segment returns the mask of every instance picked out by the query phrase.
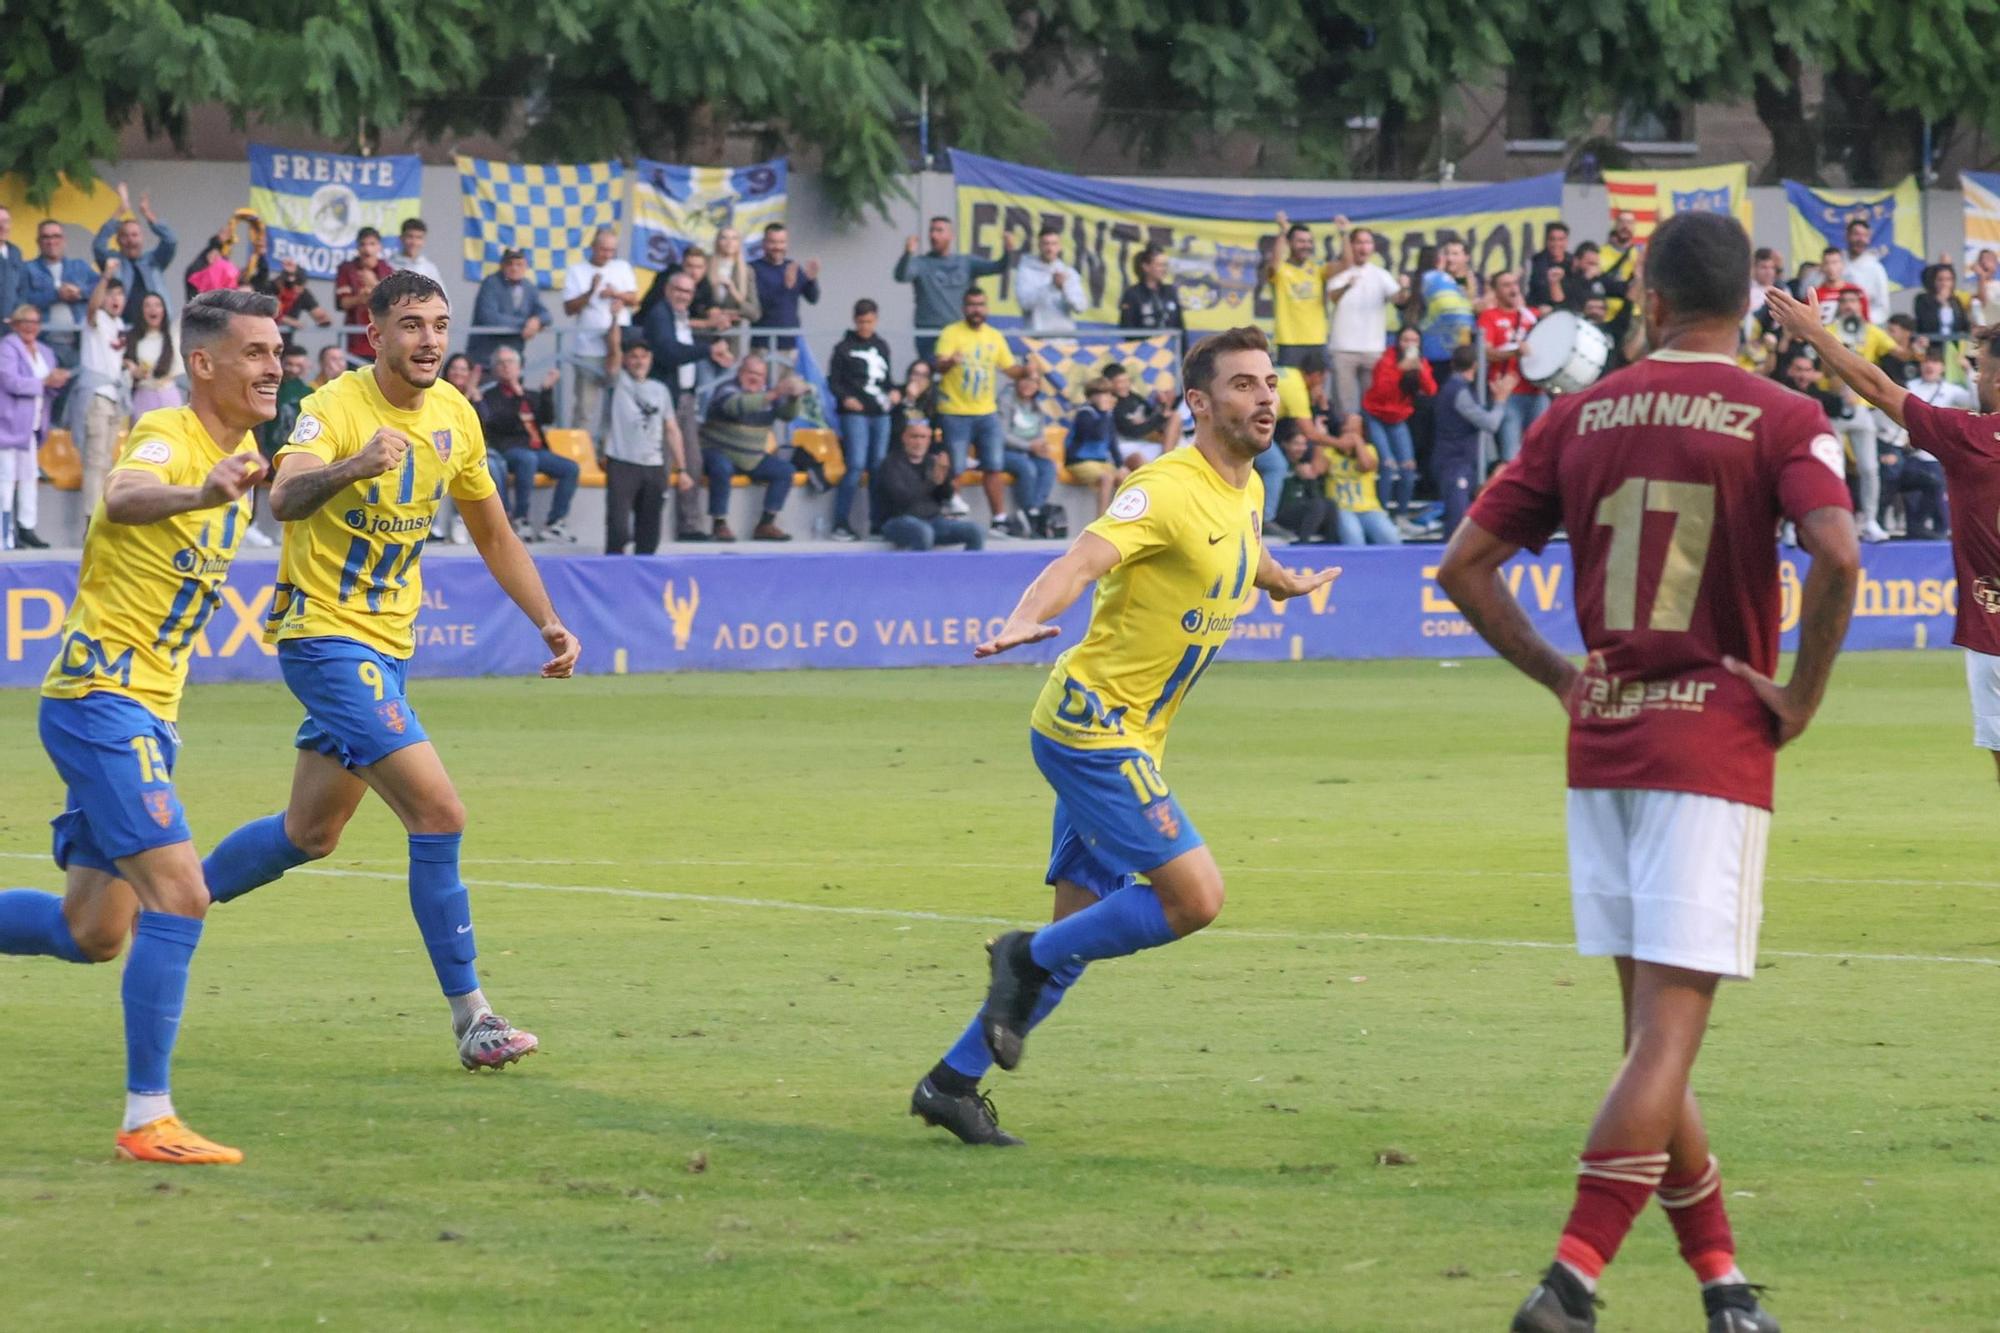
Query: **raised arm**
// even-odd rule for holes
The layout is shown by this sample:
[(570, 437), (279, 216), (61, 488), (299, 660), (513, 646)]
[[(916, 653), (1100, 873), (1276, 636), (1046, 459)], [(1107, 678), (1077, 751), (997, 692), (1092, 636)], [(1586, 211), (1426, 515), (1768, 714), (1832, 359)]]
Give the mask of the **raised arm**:
[(975, 646), (974, 658), (988, 658), (1023, 645), (1044, 641), (1060, 634), (1060, 628), (1050, 623), (1069, 609), (1089, 586), (1110, 572), (1120, 561), (1119, 551), (1111, 542), (1087, 530), (1080, 534), (1069, 550), (1048, 565), (1026, 589), (998, 635)]
[(1825, 367), (1837, 375), (1858, 394), (1880, 410), (1899, 426), (1904, 425), (1903, 405), (1908, 393), (1876, 365), (1844, 346), (1834, 334), (1820, 322), (1817, 310), (1799, 301), (1781, 288), (1773, 287), (1766, 291), (1767, 306), (1780, 326), (1797, 339), (1814, 347)]
[(213, 508), (236, 501), (251, 490), (263, 465), (259, 457), (251, 454), (231, 454), (219, 460), (200, 487), (174, 485), (139, 467), (116, 468), (110, 473), (104, 496), (105, 518), (112, 523), (136, 526), (152, 523), (182, 513)]
[(284, 523), (309, 517), (333, 497), (357, 481), (379, 476), (399, 468), (411, 444), (407, 437), (390, 427), (380, 427), (359, 452), (332, 464), (304, 452), (287, 455), (271, 488), (270, 499), (271, 516)]
[(457, 501), (459, 512), (479, 553), (497, 583), (536, 628), (554, 656), (540, 668), (543, 678), (570, 678), (580, 653), (580, 643), (559, 621), (535, 564), (513, 529), (500, 496), (495, 492), (476, 502)]
[(1502, 578), (1501, 569), (1521, 549), (1493, 535), (1469, 518), (1454, 533), (1438, 571), (1437, 582), (1486, 643), (1521, 672), (1550, 690), (1565, 706), (1582, 672), (1539, 633)]
[(1797, 524), (1800, 543), (1813, 560), (1802, 590), (1798, 648), (1789, 681), (1782, 686), (1735, 658), (1725, 658), (1724, 665), (1733, 674), (1748, 682), (1776, 719), (1780, 746), (1804, 732), (1820, 705), (1851, 619), (1861, 564), (1854, 515), (1844, 507), (1824, 507), (1808, 514)]

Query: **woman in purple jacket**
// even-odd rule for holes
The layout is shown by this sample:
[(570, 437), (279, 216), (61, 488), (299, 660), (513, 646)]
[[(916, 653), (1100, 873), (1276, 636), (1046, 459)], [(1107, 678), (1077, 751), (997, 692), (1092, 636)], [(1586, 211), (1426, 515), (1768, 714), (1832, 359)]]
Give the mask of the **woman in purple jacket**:
[(58, 367), (53, 351), (39, 342), (41, 314), (33, 305), (23, 303), (8, 318), (13, 332), (0, 340), (0, 549), (47, 547), (36, 533), (38, 468), (34, 449), (49, 430), (54, 396), (68, 380), (69, 372)]

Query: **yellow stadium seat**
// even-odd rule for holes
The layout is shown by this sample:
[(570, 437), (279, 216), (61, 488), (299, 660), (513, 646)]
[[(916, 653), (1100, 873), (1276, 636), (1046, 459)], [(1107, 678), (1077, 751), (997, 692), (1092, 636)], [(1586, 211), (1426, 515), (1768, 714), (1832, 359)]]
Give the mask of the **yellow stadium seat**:
[(836, 432), (825, 428), (802, 428), (792, 431), (791, 442), (794, 448), (808, 455), (818, 463), (828, 483), (837, 483), (843, 478), (846, 471), (844, 452)]
[(82, 459), (70, 432), (65, 429), (54, 429), (49, 432), (38, 452), (38, 463), (42, 472), (48, 476), (57, 490), (73, 492), (82, 489)]
[[(746, 475), (739, 473), (732, 476), (731, 485), (735, 488), (747, 488), (754, 484), (761, 485), (766, 483), (755, 483)], [(806, 487), (809, 482), (809, 474), (803, 471), (796, 471), (793, 476), (794, 487)]]
[(595, 448), (587, 432), (580, 429), (550, 428), (544, 434), (550, 451), (576, 462), (580, 469), (579, 486), (601, 488), (606, 485), (606, 475), (597, 460)]

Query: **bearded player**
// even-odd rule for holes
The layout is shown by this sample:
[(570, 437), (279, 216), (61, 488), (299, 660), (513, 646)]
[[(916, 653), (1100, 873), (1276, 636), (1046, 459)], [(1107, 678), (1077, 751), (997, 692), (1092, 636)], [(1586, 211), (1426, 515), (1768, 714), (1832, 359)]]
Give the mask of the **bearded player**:
[(1252, 461), (1269, 446), (1276, 421), (1277, 381), (1265, 335), (1240, 327), (1202, 340), (1186, 357), (1182, 381), (1197, 424), (1192, 447), (1172, 451), (1135, 473), (1103, 515), (1033, 581), (998, 634), (974, 649), (981, 659), (1057, 636), (1055, 621), (1094, 583), (1098, 589), (1084, 640), (1057, 660), (1030, 719), (1034, 760), (1057, 795), (1047, 883), (1054, 887), (1054, 925), (1036, 932), (1007, 932), (989, 945), (991, 984), (982, 1012), (913, 1092), (911, 1113), (969, 1143), (1010, 1147), (1022, 1141), (1002, 1130), (978, 1084), (992, 1064), (1015, 1069), (1028, 1032), (1051, 1012), (1088, 963), (1171, 943), (1208, 925), (1223, 906), (1224, 882), (1216, 861), (1174, 796), (1161, 769), (1166, 734), (1179, 708), (1218, 653), (1253, 585), (1277, 601), (1329, 584), (1337, 570), (1302, 575), (1276, 563), (1261, 543), (1262, 487)]
[[(1580, 954), (1613, 958), (1623, 997), (1624, 1059), (1591, 1127), (1581, 1157), (1573, 1207), (1547, 1274), (1513, 1319), (1516, 1333), (1579, 1333), (1593, 1328), (1596, 1283), (1646, 1203), (1657, 1193), (1701, 1288), (1710, 1333), (1773, 1333), (1778, 1328), (1738, 1266), (1717, 1165), (1689, 1081), (1720, 978), (1753, 975), (1776, 751), (1803, 731), (1818, 708), (1850, 617), (1860, 561), (1840, 444), (1812, 401), (1733, 365), (1749, 289), (1750, 247), (1742, 227), (1723, 214), (1677, 214), (1655, 231), (1645, 261), (1645, 314), (1653, 355), (1580, 393), (1560, 398), (1529, 433), (1522, 453), (1478, 500), (1446, 552), (1438, 579), (1485, 641), (1564, 704), (1570, 716), (1568, 831), (1573, 908)], [(1500, 575), (1521, 547), (1539, 552), (1558, 528), (1567, 528), (1575, 565), (1577, 622), (1590, 659), (1581, 671), (1537, 634)], [(1813, 563), (1803, 589), (1798, 652), (1789, 681), (1776, 684), (1780, 602), (1775, 534), (1780, 519), (1793, 521)]]
[(67, 876), (64, 896), (23, 889), (0, 892), (0, 953), (50, 956), (77, 963), (109, 962), (132, 938), (122, 986), (127, 1058), (127, 1110), (116, 1148), (125, 1159), (178, 1164), (238, 1164), (243, 1154), (192, 1132), (177, 1116), (170, 1093), (170, 1062), (182, 1014), (192, 956), (201, 937), (210, 897), (172, 776), (180, 744), (176, 723), (192, 648), (213, 610), (252, 513), (248, 494), (262, 465), (251, 430), (275, 416), (281, 372), (276, 300), (246, 291), (198, 295), (183, 312), (180, 344), (191, 387), (190, 406), (147, 413), (135, 423), (88, 527), (73, 604), (62, 628), (60, 649), (43, 683), (39, 722), (43, 744), (67, 788), (65, 810), (54, 822), (53, 858)]
[(1874, 365), (1842, 345), (1809, 308), (1782, 292), (1766, 305), (1794, 336), (1810, 343), (1819, 354), (1822, 364), (1909, 433), (1909, 447), (1929, 452), (1943, 467), (1954, 516), (1951, 539), (1959, 597), (1954, 642), (1964, 650), (1974, 721), (1974, 746), (1991, 751), (2000, 768), (2000, 431), (2000, 420), (1988, 414), (2000, 412), (2000, 326), (1977, 331), (1985, 347), (1975, 379), (1980, 415), (1933, 406), (1896, 383)]
[(285, 524), (279, 579), (266, 628), (287, 684), (308, 712), (295, 740), (297, 755), (289, 807), (229, 834), (204, 865), (208, 887), (216, 902), (229, 902), (304, 862), (330, 855), (364, 795), (372, 788), (405, 826), (408, 836), (410, 905), (451, 1012), (460, 1061), (467, 1070), (503, 1067), (537, 1050), (538, 1040), (494, 1013), (479, 986), (468, 893), (458, 871), (465, 810), (405, 691), (421, 595), (419, 558), (440, 502), (450, 494), (492, 576), (535, 626), (553, 655), (541, 668), (543, 678), (569, 677), (580, 646), (557, 618), (534, 564), (513, 531), (485, 464), (484, 439), (474, 409), (454, 387), (437, 384), (450, 330), (449, 306), (438, 283), (407, 269), (385, 277), (370, 293), (367, 335), (378, 357), (374, 366), (350, 371), (306, 398), (288, 443), (276, 454), (270, 511)]

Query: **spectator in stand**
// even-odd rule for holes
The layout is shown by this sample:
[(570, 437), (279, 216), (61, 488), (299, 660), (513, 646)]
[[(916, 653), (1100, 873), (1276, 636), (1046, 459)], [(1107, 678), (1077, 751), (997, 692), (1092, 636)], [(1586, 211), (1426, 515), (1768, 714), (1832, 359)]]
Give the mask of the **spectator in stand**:
[[(1339, 413), (1332, 401), (1330, 378), (1330, 360), (1325, 349), (1316, 349), (1296, 367), (1277, 367), (1278, 420), (1297, 422), (1300, 435), (1316, 450), (1324, 450), (1334, 440), (1326, 424)], [(1289, 529), (1279, 513), (1279, 502), (1289, 470), (1288, 458), (1278, 449), (1266, 449), (1253, 458), (1253, 468), (1264, 482), (1266, 530), (1275, 524), (1280, 537)]]
[(1039, 368), (1030, 364), (1027, 374), (1001, 385), (997, 403), (1005, 441), (1005, 469), (1014, 477), (1013, 494), (1017, 507), (1011, 522), (1015, 535), (1045, 537), (1049, 534), (1049, 503), (1057, 477), (1057, 468), (1050, 454), (1047, 432), (1054, 419), (1042, 404), (1045, 387)]
[[(447, 356), (439, 377), (463, 396), (476, 413), (482, 398), (478, 377), (480, 370), (464, 352)], [(452, 498), (447, 494), (434, 515), (429, 537), (431, 542), (465, 546), (470, 540), (470, 534)], [(504, 503), (509, 489), (509, 478), (505, 458), (489, 447), (486, 458), (487, 468)], [(285, 390), (281, 384), (281, 398)]]
[[(135, 317), (137, 304), (148, 293), (158, 292), (167, 303), (170, 316), (174, 310), (174, 286), (166, 276), (177, 250), (177, 239), (173, 230), (155, 216), (149, 194), (142, 192), (135, 214), (127, 185), (121, 181), (116, 188), (122, 209), (101, 226), (92, 244), (93, 257), (101, 271), (111, 254), (114, 240), (121, 260), (121, 280), (125, 286), (128, 311)], [(146, 250), (138, 218), (142, 216), (156, 243), (150, 252)]]
[(10, 315), (11, 334), (0, 340), (0, 549), (47, 549), (35, 530), (38, 519), (38, 468), (33, 451), (50, 428), (55, 397), (68, 381), (71, 373), (58, 365), (53, 349), (40, 343), (41, 312), (24, 301)]
[(1327, 287), (1332, 274), (1331, 266), (1321, 263), (1314, 254), (1315, 242), (1309, 227), (1291, 222), (1282, 210), (1277, 215), (1278, 235), (1260, 270), (1259, 280), (1272, 290), (1277, 366), (1298, 367), (1307, 351), (1324, 348), (1329, 338), (1326, 309)]
[(1608, 276), (1603, 270), (1601, 249), (1593, 242), (1587, 241), (1576, 247), (1566, 275), (1551, 278), (1551, 290), (1557, 294), (1556, 307), (1580, 315), (1592, 300), (1604, 302), (1608, 318), (1617, 319), (1625, 310), (1630, 283)]
[(1843, 383), (1839, 392), (1829, 388), (1815, 357), (1806, 351), (1793, 352), (1784, 364), (1784, 378), (1791, 388), (1813, 399), (1823, 410), (1844, 441), (1857, 478), (1857, 520), (1862, 541), (1874, 542), (1887, 539), (1877, 517), (1881, 497), (1878, 442), (1871, 410), (1857, 401)]
[(1176, 288), (1166, 281), (1169, 268), (1167, 252), (1159, 245), (1149, 245), (1138, 254), (1134, 262), (1136, 281), (1121, 294), (1119, 310), (1119, 327), (1128, 330), (1184, 330), (1183, 315)]
[(1338, 505), (1336, 528), (1338, 543), (1349, 546), (1374, 545), (1392, 546), (1402, 544), (1401, 534), (1383, 508), (1378, 494), (1379, 454), (1363, 437), (1364, 427), (1359, 413), (1347, 415), (1332, 447), (1325, 451), (1325, 486)]
[[(502, 348), (494, 357), (495, 382), (483, 394), (476, 408), (486, 439), (489, 457), (502, 457), (513, 489), (511, 514), (517, 534), (525, 541), (576, 541), (565, 522), (579, 481), (579, 464), (548, 449), (543, 423), (554, 419), (553, 392), (561, 373), (551, 369), (539, 390), (529, 390), (522, 381), (522, 358), (513, 348)], [(532, 530), (531, 513), (536, 475), (551, 476), (556, 486), (547, 518), (538, 535)]]
[[(1478, 322), (1488, 349), (1487, 369), (1489, 384), (1509, 375), (1519, 381), (1519, 358), (1528, 332), (1538, 320), (1534, 311), (1526, 306), (1519, 276), (1511, 271), (1499, 271), (1488, 280), (1494, 296), (1494, 305), (1479, 313)], [(1507, 410), (1497, 435), (1500, 461), (1511, 461), (1519, 451), (1524, 433), (1547, 406), (1547, 397), (1530, 386), (1525, 386), (1506, 400)]]
[(1036, 254), (1021, 256), (1015, 267), (1015, 295), (1030, 331), (1037, 333), (1074, 332), (1078, 314), (1088, 308), (1089, 302), (1079, 275), (1061, 260), (1062, 229), (1057, 223), (1044, 224), (1038, 235)]
[(1075, 482), (1094, 488), (1097, 515), (1101, 517), (1108, 507), (1117, 486), (1127, 474), (1116, 458), (1117, 432), (1114, 412), (1117, 396), (1110, 381), (1100, 376), (1085, 384), (1086, 403), (1075, 411), (1065, 445), (1065, 464)]
[(320, 350), (317, 361), (318, 378), (312, 382), (315, 389), (322, 388), (349, 370), (349, 366), (344, 348), (337, 344), (330, 344)]
[(1469, 342), (1474, 324), (1474, 306), (1468, 287), (1468, 257), (1464, 243), (1450, 238), (1438, 246), (1436, 266), (1421, 275), (1423, 317), (1420, 324), (1424, 358), (1430, 362), (1434, 378), (1441, 383), (1450, 376), (1453, 352)]
[[(1822, 253), (1817, 281), (1813, 287), (1813, 299), (1818, 305), (1822, 324), (1831, 324), (1838, 313), (1838, 302), (1841, 292), (1848, 287), (1846, 256), (1840, 248), (1828, 246)], [(1864, 291), (1864, 318), (1868, 315)]]
[[(785, 329), (800, 327), (800, 300), (816, 305), (821, 294), (818, 279), (820, 264), (816, 258), (801, 262), (788, 258), (789, 232), (782, 223), (772, 222), (763, 229), (763, 254), (749, 264), (762, 313), (753, 325), (758, 328)], [(775, 338), (778, 350), (791, 351), (796, 345), (796, 336), (788, 334)], [(773, 339), (761, 339), (759, 346), (771, 346)]]
[(279, 261), (277, 269), (261, 268), (255, 289), (275, 298), (279, 306), (278, 321), (285, 346), (289, 348), (296, 345), (294, 335), (309, 323), (324, 328), (332, 323), (331, 315), (322, 307), (312, 292), (296, 258), (289, 255)]
[(17, 280), (19, 300), (35, 306), (41, 331), (51, 336), (42, 346), (43, 352), (56, 358), (59, 364), (74, 367), (79, 353), (76, 337), (85, 323), (87, 300), (98, 279), (97, 271), (84, 260), (66, 257), (66, 234), (61, 223), (45, 218), (37, 228), (37, 258), (25, 265)]
[[(1004, 336), (987, 324), (987, 296), (979, 287), (969, 287), (962, 298), (962, 320), (946, 327), (937, 338), (935, 365), (940, 375), (939, 414), (944, 444), (951, 457), (954, 478), (965, 471), (970, 450), (976, 443), (983, 487), (992, 513), (991, 534), (996, 537), (1012, 536), (1006, 520), (1005, 440), (998, 410), (998, 381), (1003, 376), (1019, 380), (1030, 368), (1017, 362)], [(956, 513), (964, 502), (954, 494), (952, 501)]]
[(888, 342), (876, 332), (879, 311), (875, 301), (864, 298), (853, 307), (853, 328), (834, 346), (827, 367), (827, 381), (838, 407), (838, 422), (846, 468), (836, 491), (832, 538), (848, 543), (860, 539), (851, 523), (853, 503), (865, 474), (871, 477), (890, 451), (890, 413), (901, 397), (892, 380), (892, 355)]
[(1968, 281), (1975, 320), (1980, 325), (2000, 323), (2000, 253), (1987, 248), (1979, 252), (1968, 275)]
[(1841, 293), (1836, 306), (1836, 317), (1829, 327), (1844, 346), (1873, 363), (1896, 347), (1891, 335), (1865, 319), (1862, 314), (1865, 298), (1860, 288), (1850, 285)]
[[(704, 476), (700, 450), (687, 447), (687, 442), (699, 440), (699, 409), (704, 365), (719, 371), (728, 368), (712, 360), (717, 355), (727, 359), (731, 354), (727, 343), (704, 343), (698, 336), (693, 310), (698, 285), (694, 272), (685, 265), (665, 276), (662, 298), (642, 319), (643, 339), (650, 347), (650, 375), (668, 389), (676, 419), (676, 433), (683, 443), (680, 468), (690, 481), (698, 484)], [(707, 540), (700, 526), (702, 499), (698, 490), (691, 486), (677, 489), (677, 528), (678, 540)]]
[(919, 255), (917, 237), (910, 237), (894, 271), (894, 281), (912, 284), (915, 298), (916, 352), (918, 360), (935, 360), (935, 350), (941, 331), (955, 320), (977, 279), (1002, 274), (1013, 262), (1014, 248), (1011, 236), (1002, 232), (1002, 257), (991, 259), (951, 252), (956, 233), (950, 219), (940, 216), (931, 218), (928, 231), (929, 251)]
[(1970, 334), (1973, 324), (1969, 303), (1956, 290), (1956, 271), (1949, 262), (1942, 261), (1925, 268), (1922, 273), (1922, 291), (1915, 297), (1914, 314), (1916, 331), (1924, 334), (1938, 344), (1961, 339)]
[(373, 289), (391, 271), (382, 257), (382, 245), (379, 232), (374, 227), (362, 227), (356, 234), (356, 255), (336, 268), (334, 292), (336, 306), (345, 313), (343, 323), (352, 330), (345, 344), (348, 361), (353, 365), (372, 365), (375, 355), (366, 333), (369, 322), (369, 302)]
[(391, 270), (416, 272), (443, 286), (443, 278), (440, 269), (424, 252), (427, 241), (427, 226), (419, 216), (403, 219), (399, 229), (399, 251), (386, 259)]
[(1783, 267), (1782, 255), (1776, 250), (1761, 246), (1753, 252), (1751, 293), (1745, 329), (1746, 337), (1757, 338), (1781, 331), (1776, 319), (1766, 310), (1765, 291), (1779, 283)]
[[(230, 289), (238, 286), (244, 272), (230, 256), (235, 244), (237, 216), (250, 210), (241, 210), (230, 217), (216, 234), (209, 238), (184, 272), (184, 294), (190, 298), (203, 292)], [(263, 226), (259, 220), (256, 230), (261, 236)]]
[[(1910, 448), (1906, 430), (1884, 420), (1894, 431), (1880, 457), (1885, 493), (1900, 496), (1905, 510), (1905, 535), (1910, 538), (1942, 539), (1948, 535), (1945, 508), (1945, 476), (1940, 462), (1930, 452)], [(1929, 347), (1922, 354), (1918, 379), (1907, 386), (1910, 393), (1934, 407), (1972, 412), (1978, 409), (1971, 391), (1945, 380), (1945, 355), (1942, 347)]]
[(1917, 335), (1914, 319), (1909, 315), (1899, 313), (1891, 316), (1884, 327), (1892, 346), (1876, 356), (1876, 363), (1897, 385), (1906, 387), (1920, 377), (1921, 360), (1930, 343), (1928, 339)]
[(1887, 318), (1890, 312), (1890, 286), (1887, 273), (1880, 259), (1871, 247), (1872, 226), (1867, 216), (1858, 214), (1849, 218), (1845, 230), (1846, 251), (1845, 256), (1846, 280), (1860, 287), (1866, 299), (1865, 314), (1871, 321), (1879, 323)]
[(1117, 402), (1114, 410), (1117, 421), (1120, 460), (1128, 470), (1144, 465), (1177, 445), (1179, 430), (1174, 394), (1164, 389), (1144, 394), (1135, 387), (1129, 369), (1121, 363), (1108, 363), (1101, 375), (1111, 383)]
[(898, 447), (885, 459), (876, 492), (882, 509), (881, 532), (897, 550), (929, 551), (940, 545), (963, 545), (969, 552), (983, 549), (984, 537), (976, 523), (948, 515), (944, 506), (955, 496), (949, 453), (932, 451), (932, 428), (920, 417), (906, 423)]
[(1603, 277), (1628, 286), (1637, 277), (1639, 265), (1643, 261), (1644, 245), (1638, 240), (1636, 230), (1636, 217), (1631, 211), (1619, 211), (1613, 217), (1613, 228), (1600, 252)]
[(1387, 340), (1387, 313), (1391, 304), (1399, 305), (1408, 300), (1409, 278), (1395, 274), (1377, 260), (1377, 239), (1366, 227), (1346, 232), (1346, 220), (1338, 217), (1336, 224), (1344, 233), (1344, 246), (1326, 286), (1332, 306), (1328, 347), (1331, 357), (1335, 399), (1343, 413), (1358, 412)]
[(142, 301), (137, 322), (129, 333), (125, 352), (126, 368), (132, 385), (131, 412), (134, 419), (151, 411), (177, 408), (184, 405), (185, 398), (180, 386), (185, 370), (175, 344), (164, 301), (150, 292)]
[(757, 286), (742, 250), (741, 235), (735, 227), (723, 226), (718, 229), (709, 263), (709, 284), (713, 307), (707, 314), (722, 330), (753, 323), (761, 316)]
[[(694, 245), (682, 257), (681, 271), (686, 273), (693, 285), (690, 313), (693, 327), (705, 335), (714, 335), (726, 332), (741, 320), (736, 309), (718, 304), (715, 284), (711, 281), (709, 252)], [(712, 341), (712, 337), (705, 337), (704, 341)]]
[(685, 450), (668, 387), (651, 376), (653, 354), (643, 339), (633, 338), (622, 343), (622, 366), (612, 388), (610, 426), (604, 452), (607, 494), (606, 555), (624, 554), (629, 539), (636, 555), (654, 555), (659, 548), (666, 491), (670, 484), (683, 492), (693, 491), (695, 482), (684, 466)]
[(574, 332), (567, 350), (572, 370), (572, 423), (598, 438), (603, 431), (610, 331), (628, 326), (639, 299), (637, 279), (629, 263), (617, 256), (618, 236), (615, 227), (598, 227), (586, 260), (570, 266), (565, 276), (562, 297), (564, 311), (574, 320)]
[(1263, 452), (1277, 455), (1287, 466), (1274, 490), (1277, 496), (1275, 520), (1267, 520), (1266, 538), (1275, 535), (1269, 524), (1274, 521), (1279, 532), (1292, 534), (1293, 544), (1333, 543), (1337, 538), (1338, 514), (1325, 482), (1326, 454), (1308, 435), (1300, 418), (1280, 417), (1275, 426), (1272, 446)]
[(499, 333), (474, 333), (468, 339), (466, 352), (476, 366), (490, 366), (497, 351), (504, 346), (525, 355), (525, 344), (545, 328), (550, 320), (539, 291), (529, 272), (525, 253), (516, 249), (504, 250), (498, 268), (483, 278), (476, 293), (471, 324), (476, 328), (507, 330)]
[[(287, 345), (281, 355), (282, 378), (277, 393), (277, 411), (272, 419), (255, 428), (259, 452), (268, 464), (289, 437), (300, 413), (300, 406), (314, 388), (307, 378), (310, 357), (302, 348)], [(447, 360), (442, 375), (448, 382), (452, 379), (454, 363), (463, 359), (461, 355)]]
[(82, 511), (87, 516), (94, 513), (115, 458), (116, 437), (127, 422), (130, 405), (124, 358), (128, 337), (124, 318), (125, 294), (117, 256), (106, 260), (105, 272), (88, 302), (78, 373), (69, 400), (68, 421), (74, 440), (82, 447)]
[(1528, 304), (1539, 314), (1547, 314), (1560, 303), (1552, 287), (1566, 277), (1570, 261), (1568, 247), (1570, 231), (1565, 223), (1558, 221), (1547, 224), (1543, 249), (1530, 258), (1526, 298)]
[(1449, 541), (1481, 485), (1479, 470), (1481, 432), (1496, 432), (1506, 413), (1506, 402), (1519, 382), (1515, 375), (1502, 376), (1493, 386), (1492, 405), (1481, 407), (1474, 382), (1477, 372), (1477, 351), (1470, 346), (1461, 346), (1452, 353), (1451, 375), (1439, 393), (1436, 410), (1437, 441), (1432, 461), (1433, 473), (1444, 508), (1444, 540)]
[(11, 311), (20, 301), (19, 285), (24, 267), (24, 257), (19, 247), (12, 241), (11, 232), (13, 220), (11, 210), (0, 204), (0, 311)]
[(940, 447), (937, 440), (938, 390), (934, 369), (929, 362), (920, 359), (912, 362), (906, 372), (905, 382), (900, 387), (891, 415), (891, 442), (901, 440), (904, 427), (909, 419), (916, 417), (933, 423), (933, 445)]
[(752, 534), (754, 540), (780, 542), (792, 540), (776, 523), (795, 478), (790, 448), (777, 445), (774, 426), (795, 417), (809, 386), (796, 374), (787, 374), (774, 390), (768, 387), (769, 366), (764, 352), (752, 349), (738, 364), (734, 383), (719, 388), (710, 401), (700, 432), (714, 542), (732, 542), (736, 539), (727, 521), (729, 490), (736, 475), (767, 484), (760, 520)]
[(1407, 523), (1415, 489), (1417, 470), (1410, 422), (1420, 398), (1433, 398), (1439, 391), (1429, 364), (1422, 355), (1421, 336), (1416, 329), (1407, 327), (1399, 332), (1395, 346), (1385, 350), (1376, 363), (1371, 384), (1363, 400), (1364, 425), (1384, 464), (1384, 476), (1389, 484), (1388, 509), (1393, 519)]

